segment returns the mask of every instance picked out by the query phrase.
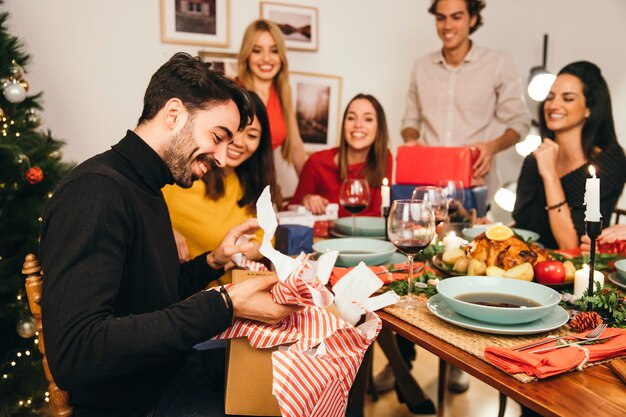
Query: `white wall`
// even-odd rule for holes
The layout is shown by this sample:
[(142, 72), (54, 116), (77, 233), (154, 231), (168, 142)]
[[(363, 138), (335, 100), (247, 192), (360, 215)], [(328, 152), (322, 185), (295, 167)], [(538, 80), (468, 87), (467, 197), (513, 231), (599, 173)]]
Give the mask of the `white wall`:
[[(32, 58), (26, 77), (33, 92), (44, 91), (44, 127), (51, 129), (54, 136), (68, 141), (64, 151), (65, 159), (79, 161), (107, 149), (124, 135), (126, 129), (134, 127), (141, 111), (143, 94), (152, 73), (175, 52), (181, 50), (195, 54), (200, 48), (160, 43), (159, 0), (113, 0), (101, 1), (69, 0), (6, 0), (3, 7), (11, 12), (10, 31), (23, 40)], [(372, 93), (381, 101), (386, 111), (394, 147), (400, 144), (399, 127), (404, 108), (404, 98), (413, 59), (440, 47), (434, 28), (434, 18), (426, 12), (430, 0), (280, 0), (281, 3), (315, 6), (319, 9), (319, 50), (313, 53), (289, 51), (290, 68), (294, 70), (335, 75), (343, 77), (342, 110), (351, 97), (360, 92)], [(597, 63), (602, 69), (611, 89), (618, 134), (623, 147), (626, 143), (626, 59), (623, 53), (623, 43), (626, 38), (626, 0), (490, 0), (484, 12), (485, 25), (473, 35), (474, 40), (482, 45), (507, 51), (512, 57), (522, 78), (526, 80), (530, 68), (541, 63), (543, 32), (550, 35), (548, 61), (549, 70), (556, 71), (569, 62), (584, 59)], [(229, 48), (204, 48), (224, 52), (237, 52), (244, 29), (259, 13), (259, 0), (231, 0), (231, 40)], [(511, 150), (501, 155), (501, 176), (505, 181), (517, 178), (522, 159)], [(624, 196), (619, 206), (626, 206)]]

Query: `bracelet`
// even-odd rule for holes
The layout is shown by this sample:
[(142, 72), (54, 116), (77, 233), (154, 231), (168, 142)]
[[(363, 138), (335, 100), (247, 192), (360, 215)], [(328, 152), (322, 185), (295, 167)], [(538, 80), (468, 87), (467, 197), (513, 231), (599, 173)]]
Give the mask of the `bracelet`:
[(548, 211), (555, 209), (559, 209), (556, 211), (560, 212), (561, 211), (561, 207), (567, 204), (567, 201), (565, 200), (562, 201), (556, 204), (549, 206), (545, 206), (545, 210)]
[(231, 317), (232, 318), (233, 317), (234, 309), (231, 297), (230, 296), (224, 286), (221, 286), (219, 290), (224, 300)]

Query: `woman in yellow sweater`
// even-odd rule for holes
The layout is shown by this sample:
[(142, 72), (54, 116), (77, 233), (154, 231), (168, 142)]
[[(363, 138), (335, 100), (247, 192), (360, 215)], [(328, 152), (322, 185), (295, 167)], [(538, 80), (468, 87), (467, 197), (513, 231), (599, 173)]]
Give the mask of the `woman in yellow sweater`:
[[(228, 145), (226, 167), (211, 171), (187, 189), (174, 185), (168, 185), (162, 190), (169, 209), (181, 261), (216, 248), (231, 228), (256, 215), (255, 202), (268, 184), (274, 192), (276, 184), (267, 114), (263, 103), (255, 93), (250, 92), (255, 108), (255, 120), (242, 131), (235, 134), (232, 143)], [(248, 259), (260, 259), (259, 246), (262, 234), (257, 232), (257, 245), (245, 254)], [(279, 193), (272, 192), (276, 199)]]

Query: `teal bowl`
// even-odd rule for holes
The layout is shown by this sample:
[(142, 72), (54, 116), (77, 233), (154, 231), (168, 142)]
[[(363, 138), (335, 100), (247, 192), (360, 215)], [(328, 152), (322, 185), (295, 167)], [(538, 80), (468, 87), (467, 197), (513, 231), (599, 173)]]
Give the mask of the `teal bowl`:
[[(514, 324), (525, 323), (537, 320), (552, 312), (561, 300), (561, 295), (556, 291), (546, 286), (531, 282), (513, 279), (478, 276), (464, 276), (448, 278), (443, 280), (437, 286), (438, 292), (447, 304), (458, 313), (471, 318), (485, 322), (500, 324)], [(478, 304), (471, 302), (477, 300), (495, 303), (505, 302), (522, 305), (520, 308)]]
[[(492, 225), (475, 225), (475, 226), (463, 229), (462, 234), (465, 239), (469, 241), (473, 240), (479, 235), (485, 232), (487, 228)], [(541, 237), (538, 233), (531, 231), (523, 229), (515, 228), (511, 228), (513, 232), (522, 237), (526, 241), (536, 242)]]
[[(385, 237), (385, 225), (384, 218), (380, 217), (357, 216), (355, 219), (356, 223), (356, 227), (355, 229), (356, 233), (354, 236), (369, 237)], [(352, 217), (345, 217), (334, 220), (335, 229), (343, 235), (353, 236), (352, 221)]]
[(336, 266), (342, 266), (346, 267), (355, 266), (360, 262), (364, 262), (368, 266), (388, 263), (396, 250), (395, 246), (389, 242), (377, 239), (367, 238), (360, 238), (343, 238), (329, 239), (313, 244), (313, 250), (319, 253), (323, 253), (335, 250), (339, 252), (338, 258), (336, 262)]
[(626, 279), (626, 259), (623, 259), (616, 261), (614, 264), (617, 271), (620, 275), (622, 278)]

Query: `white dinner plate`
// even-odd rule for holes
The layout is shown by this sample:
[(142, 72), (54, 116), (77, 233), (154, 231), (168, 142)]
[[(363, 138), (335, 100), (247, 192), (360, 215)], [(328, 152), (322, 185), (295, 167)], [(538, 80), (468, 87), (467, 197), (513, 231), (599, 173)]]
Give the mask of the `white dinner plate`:
[[(357, 237), (380, 237), (385, 235), (385, 223), (384, 218), (380, 217), (364, 216), (356, 216), (355, 219), (356, 229), (355, 229)], [(334, 220), (334, 229), (338, 232), (351, 237), (353, 236), (352, 225), (352, 217), (344, 217)]]
[(614, 272), (613, 272), (608, 275), (608, 279), (611, 283), (620, 288), (626, 290), (626, 279), (619, 274), (620, 273), (616, 271)]
[(558, 305), (550, 314), (532, 322), (517, 324), (498, 324), (483, 322), (466, 317), (456, 312), (450, 307), (445, 302), (441, 296), (438, 294), (431, 297), (427, 304), (429, 311), (445, 321), (460, 327), (481, 332), (488, 333), (508, 335), (523, 335), (540, 333), (556, 329), (567, 323), (569, 319), (567, 311)]

